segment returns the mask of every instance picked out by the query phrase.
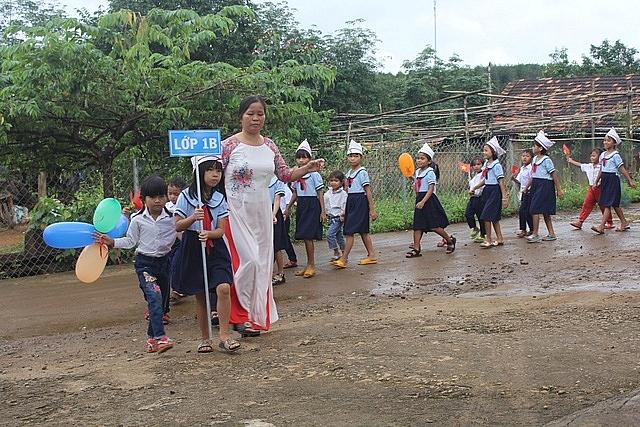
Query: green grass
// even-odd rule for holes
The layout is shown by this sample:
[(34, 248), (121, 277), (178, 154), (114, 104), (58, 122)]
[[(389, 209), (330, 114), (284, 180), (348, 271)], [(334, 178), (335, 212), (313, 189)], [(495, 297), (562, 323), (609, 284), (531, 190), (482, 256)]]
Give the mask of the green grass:
[[(374, 201), (378, 217), (376, 221), (371, 223), (371, 233), (377, 233), (397, 231), (411, 229), (413, 220), (413, 214), (415, 197), (411, 198), (405, 202), (401, 200), (392, 198)], [(465, 222), (464, 213), (468, 200), (468, 195), (463, 193), (456, 193), (438, 192), (438, 197), (451, 223)], [(557, 199), (557, 209), (567, 211), (580, 209), (587, 191), (588, 187), (574, 184), (567, 188), (563, 188), (564, 199)], [(632, 189), (625, 184), (622, 188), (621, 207), (627, 206), (631, 203), (640, 201), (640, 188)], [(513, 199), (510, 195), (510, 205), (502, 210), (503, 217), (509, 217), (518, 213), (519, 204), (513, 204)]]

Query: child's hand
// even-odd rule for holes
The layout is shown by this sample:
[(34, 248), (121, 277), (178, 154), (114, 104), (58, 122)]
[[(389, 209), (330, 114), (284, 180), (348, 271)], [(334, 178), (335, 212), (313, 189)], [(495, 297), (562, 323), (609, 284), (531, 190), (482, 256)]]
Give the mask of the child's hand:
[(324, 212), (322, 212), (320, 216), (320, 222), (322, 223), (326, 222), (327, 218), (326, 213)]
[(370, 216), (372, 221), (373, 221), (377, 220), (378, 216), (377, 212), (373, 209), (371, 209), (370, 212)]
[(203, 220), (204, 218), (204, 211), (202, 208), (198, 207), (196, 207), (193, 214), (194, 222), (199, 220)]
[(637, 187), (637, 186), (633, 180), (629, 181), (629, 186), (634, 189), (638, 188)]
[(470, 189), (472, 190), (469, 190), (468, 194), (470, 195), (474, 195), (475, 191), (476, 190)]
[(503, 200), (502, 198), (502, 207), (504, 208), (508, 207), (509, 201), (508, 203), (508, 198), (504, 198)]
[(564, 199), (564, 194), (562, 190), (558, 190), (557, 193), (557, 197), (561, 199)]
[(421, 209), (423, 208), (425, 203), (423, 201), (419, 201), (421, 202), (416, 203), (416, 207), (417, 209)]
[(127, 216), (129, 216), (130, 212), (130, 208), (126, 206), (122, 208), (121, 213)]
[(273, 224), (277, 224), (278, 220), (277, 221), (277, 217), (276, 215), (272, 215), (272, 220)]
[(95, 231), (92, 236), (94, 238), (95, 242), (104, 244), (110, 247), (114, 246), (114, 239), (107, 235), (99, 232)]
[(205, 242), (208, 240), (208, 236), (209, 230), (203, 230), (199, 232), (199, 239), (201, 242)]

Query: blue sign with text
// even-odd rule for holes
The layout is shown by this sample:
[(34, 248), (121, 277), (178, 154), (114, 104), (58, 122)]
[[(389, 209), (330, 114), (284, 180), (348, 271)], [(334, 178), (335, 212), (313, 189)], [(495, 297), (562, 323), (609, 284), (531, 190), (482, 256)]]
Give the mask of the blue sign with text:
[(169, 130), (169, 140), (170, 156), (173, 157), (212, 155), (222, 155), (221, 138), (221, 131), (217, 130)]

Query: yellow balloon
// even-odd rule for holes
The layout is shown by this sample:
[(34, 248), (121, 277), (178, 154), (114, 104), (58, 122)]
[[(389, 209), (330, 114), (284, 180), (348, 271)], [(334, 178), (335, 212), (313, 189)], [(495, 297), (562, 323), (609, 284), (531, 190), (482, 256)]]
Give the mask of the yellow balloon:
[(409, 178), (413, 176), (415, 169), (414, 165), (414, 161), (412, 157), (409, 153), (404, 153), (399, 156), (398, 161), (399, 166), (401, 171), (405, 176)]
[(105, 268), (108, 257), (108, 248), (106, 245), (99, 243), (94, 243), (85, 247), (78, 258), (75, 269), (76, 275), (79, 280), (85, 283), (91, 283), (97, 280)]

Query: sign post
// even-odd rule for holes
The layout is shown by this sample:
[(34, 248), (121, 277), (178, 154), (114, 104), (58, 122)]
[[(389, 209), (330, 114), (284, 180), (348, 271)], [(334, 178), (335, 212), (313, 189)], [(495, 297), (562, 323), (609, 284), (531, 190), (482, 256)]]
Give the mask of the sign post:
[[(201, 188), (200, 177), (198, 171), (198, 157), (206, 155), (222, 155), (221, 138), (221, 134), (220, 130), (169, 130), (169, 148), (171, 157), (196, 157), (195, 175), (196, 179), (198, 199), (198, 207), (203, 206), (201, 198)], [(211, 308), (209, 293), (206, 257), (206, 243), (201, 241), (201, 249), (204, 284), (204, 289), (206, 302), (207, 316), (210, 316)], [(213, 340), (213, 335), (210, 317), (207, 322), (209, 340)], [(203, 230), (203, 222), (199, 220), (200, 230)]]

